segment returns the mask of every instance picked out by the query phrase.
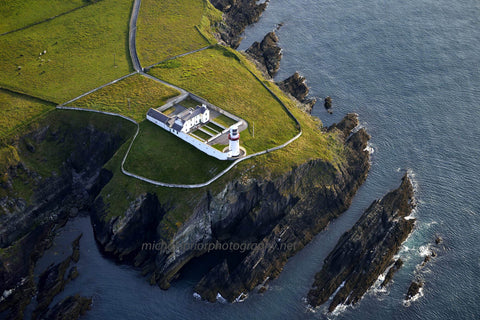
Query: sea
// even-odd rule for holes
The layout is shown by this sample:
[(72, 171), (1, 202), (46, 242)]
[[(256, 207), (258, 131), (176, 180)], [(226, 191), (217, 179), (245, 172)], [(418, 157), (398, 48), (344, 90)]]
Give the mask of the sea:
[[(357, 319), (480, 319), (480, 28), (480, 2), (476, 0), (335, 0), (271, 0), (259, 22), (247, 28), (240, 50), (244, 50), (281, 24), (277, 32), (283, 52), (280, 70), (274, 80), (280, 81), (297, 71), (307, 78), (311, 96), (320, 98), (313, 112), (326, 126), (341, 120), (346, 113), (355, 112), (371, 136), (370, 147), (372, 167), (366, 182), (359, 190), (349, 210), (333, 222), (299, 253), (289, 260), (279, 277), (270, 282), (269, 290), (263, 294), (253, 293), (242, 303), (210, 303), (195, 299), (192, 290), (205, 268), (201, 261), (184, 271), (167, 292), (149, 285), (136, 269), (115, 263), (103, 257), (96, 246), (88, 217), (80, 217), (68, 224), (60, 233), (53, 246), (38, 263), (36, 274), (71, 252), (70, 242), (82, 231), (81, 256), (78, 266), (79, 277), (70, 283), (54, 302), (76, 293), (93, 297), (93, 308), (81, 319)], [(415, 229), (398, 254), (405, 263), (394, 277), (392, 284), (382, 290), (374, 285), (355, 306), (341, 306), (328, 315), (324, 305), (312, 310), (304, 300), (316, 274), (322, 267), (323, 261), (344, 232), (351, 228), (371, 202), (397, 186), (406, 171), (414, 181), (417, 201)], [(403, 301), (411, 281), (421, 279), (424, 283), (421, 294), (408, 304)], [(326, 113), (321, 100), (330, 95), (333, 100), (333, 114)], [(437, 255), (422, 268), (418, 266), (433, 249)], [(444, 240), (440, 245), (433, 244), (438, 235)]]

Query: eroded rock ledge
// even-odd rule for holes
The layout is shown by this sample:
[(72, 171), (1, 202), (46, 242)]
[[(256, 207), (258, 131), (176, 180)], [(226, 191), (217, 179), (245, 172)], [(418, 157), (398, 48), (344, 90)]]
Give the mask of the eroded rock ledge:
[(322, 270), (315, 275), (315, 280), (307, 298), (310, 305), (315, 307), (324, 303), (338, 290), (328, 308), (329, 312), (333, 311), (339, 304), (355, 304), (374, 283), (377, 278), (383, 273), (392, 262), (393, 257), (398, 251), (402, 242), (406, 239), (414, 227), (415, 219), (407, 218), (414, 207), (414, 197), (412, 184), (406, 174), (402, 179), (400, 187), (386, 194), (382, 199), (374, 201), (352, 228), (341, 237), (336, 246), (325, 260)]
[[(145, 273), (150, 273), (150, 282), (155, 283), (166, 290), (185, 265), (195, 257), (205, 255), (206, 251), (192, 249), (192, 244), (227, 243), (261, 243), (262, 247), (252, 248), (240, 254), (236, 252), (225, 252), (224, 257), (211, 271), (207, 272), (195, 288), (198, 294), (211, 302), (220, 296), (231, 302), (271, 278), (275, 278), (280, 273), (288, 258), (300, 250), (333, 219), (347, 209), (355, 192), (366, 178), (369, 168), (369, 154), (365, 150), (369, 136), (363, 128), (351, 135), (345, 135), (345, 162), (339, 167), (318, 159), (309, 161), (274, 179), (250, 180), (237, 179), (227, 182), (223, 190), (214, 194), (208, 190), (195, 207), (191, 216), (173, 237), (165, 240), (156, 228), (169, 207), (159, 202), (156, 196), (146, 194), (139, 197), (124, 217), (107, 220), (103, 208), (102, 198), (98, 198), (92, 216), (96, 239), (104, 251), (119, 260), (142, 267)], [(164, 240), (175, 250), (171, 252), (141, 250), (141, 243)], [(348, 121), (349, 133), (359, 121)], [(347, 127), (343, 121), (341, 127)]]
[(273, 31), (268, 33), (260, 43), (256, 41), (246, 50), (246, 53), (259, 63), (261, 67), (264, 67), (269, 76), (273, 78), (275, 76), (279, 69), (282, 56), (282, 51), (278, 44), (279, 39)]
[(309, 92), (309, 88), (306, 83), (306, 79), (297, 72), (296, 71), (293, 75), (282, 81), (276, 83), (285, 93), (289, 94), (294, 98), (299, 101), (301, 105), (300, 108), (307, 113), (311, 114), (312, 109), (318, 99), (314, 98), (307, 98)]
[(216, 8), (224, 13), (224, 18), (225, 24), (219, 28), (219, 36), (223, 42), (235, 49), (239, 46), (242, 39), (241, 35), (247, 26), (258, 21), (261, 15), (267, 7), (268, 1), (257, 4), (257, 0), (209, 0)]

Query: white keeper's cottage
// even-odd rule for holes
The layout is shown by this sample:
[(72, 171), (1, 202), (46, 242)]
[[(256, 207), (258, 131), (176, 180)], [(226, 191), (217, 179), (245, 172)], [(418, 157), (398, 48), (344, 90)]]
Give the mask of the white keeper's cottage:
[(193, 128), (201, 124), (207, 123), (210, 119), (210, 112), (206, 106), (202, 105), (203, 106), (197, 106), (194, 108), (190, 108), (185, 110), (178, 114), (173, 117), (169, 117), (160, 112), (153, 109), (150, 109), (147, 114), (147, 119), (150, 117), (163, 123), (164, 125), (177, 132), (182, 132), (188, 134), (191, 130)]
[(146, 118), (151, 122), (170, 132), (200, 150), (220, 160), (227, 160), (240, 156), (239, 147), (239, 137), (238, 126), (232, 126), (232, 128), (226, 130), (230, 131), (229, 140), (229, 146), (228, 151), (224, 152), (218, 150), (214, 148), (207, 143), (197, 139), (190, 135), (189, 133), (196, 130), (210, 121), (210, 111), (204, 103), (200, 107), (198, 104), (195, 108), (191, 108), (181, 111), (180, 113), (169, 116), (153, 108), (149, 109)]

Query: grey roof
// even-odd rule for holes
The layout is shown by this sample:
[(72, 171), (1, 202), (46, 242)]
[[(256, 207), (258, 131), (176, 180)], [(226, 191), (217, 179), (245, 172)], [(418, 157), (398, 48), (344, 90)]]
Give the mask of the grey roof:
[(146, 115), (148, 115), (153, 118), (163, 123), (166, 123), (170, 118), (162, 113), (154, 109), (150, 108)]
[(171, 128), (174, 130), (178, 131), (179, 133), (183, 128), (184, 127), (178, 124), (178, 123), (174, 123)]
[[(186, 121), (195, 117), (200, 114), (202, 114), (206, 112), (207, 108), (204, 106), (197, 106), (194, 110), (187, 114), (183, 116), (182, 114), (181, 119), (185, 121)], [(191, 110), (190, 108), (189, 110)]]

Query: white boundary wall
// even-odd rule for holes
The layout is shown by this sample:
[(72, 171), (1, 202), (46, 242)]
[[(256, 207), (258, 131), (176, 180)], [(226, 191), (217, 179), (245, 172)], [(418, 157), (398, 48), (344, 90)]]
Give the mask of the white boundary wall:
[(228, 153), (224, 153), (210, 146), (205, 143), (194, 138), (187, 134), (173, 130), (163, 123), (147, 115), (147, 119), (153, 123), (159, 126), (163, 129), (175, 135), (186, 142), (192, 145), (196, 148), (205, 153), (217, 159), (222, 160), (228, 160)]

